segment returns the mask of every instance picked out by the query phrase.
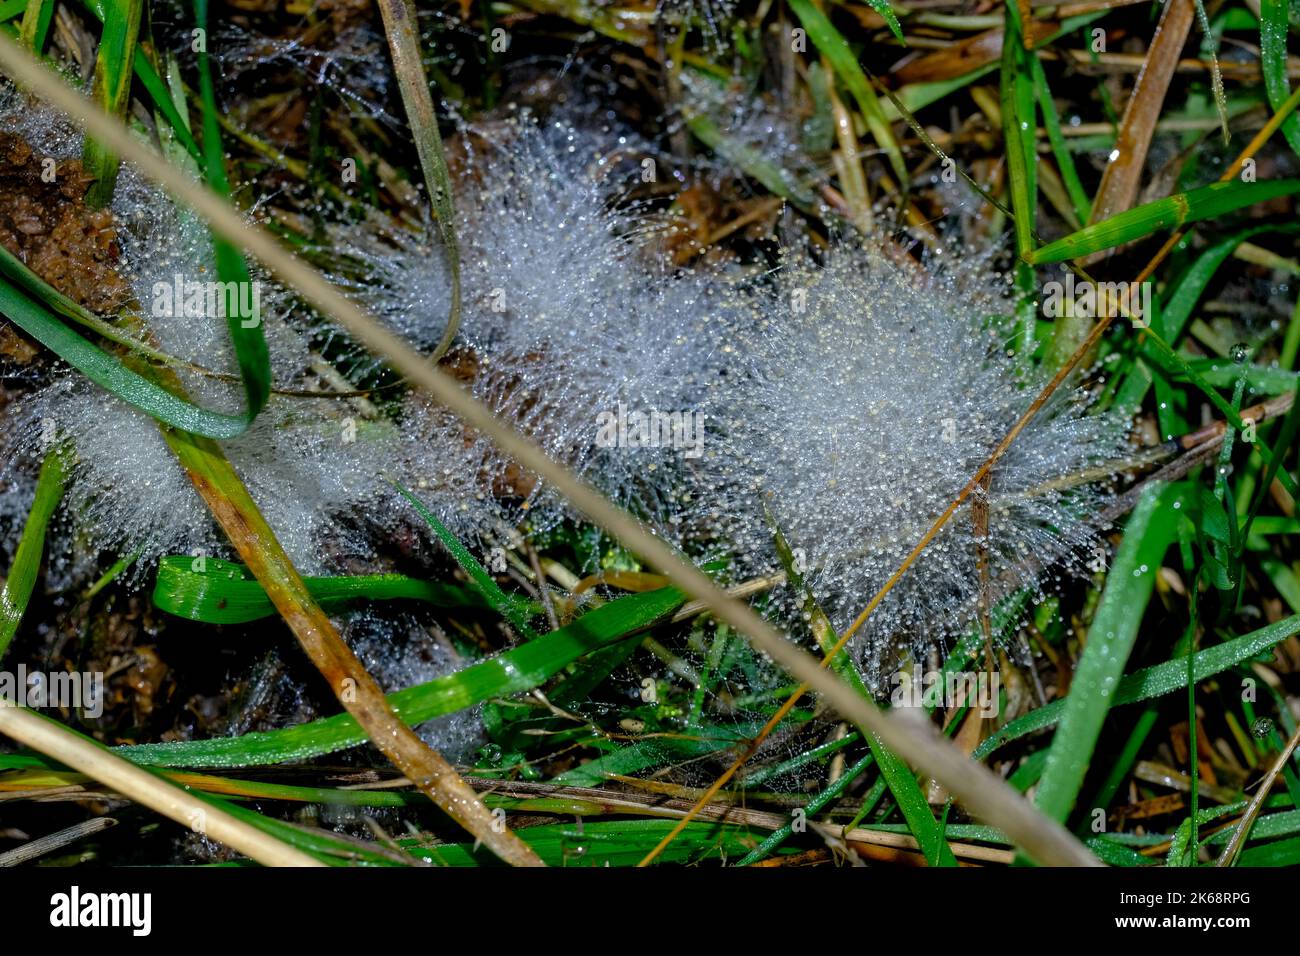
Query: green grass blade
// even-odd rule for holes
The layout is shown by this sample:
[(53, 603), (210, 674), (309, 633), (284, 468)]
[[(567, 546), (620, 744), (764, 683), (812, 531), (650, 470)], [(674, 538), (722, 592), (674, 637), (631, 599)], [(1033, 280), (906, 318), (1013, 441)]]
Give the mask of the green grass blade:
[[(247, 316), (227, 315), (227, 324), (244, 387), (247, 413), (250, 422), (260, 412), (269, 398), (271, 379), (269, 352), (260, 315)], [(224, 165), (224, 156), (210, 60), (205, 44), (198, 54), (198, 60), (202, 114), (204, 172), (209, 186), (223, 198), (229, 199), (230, 191)], [(252, 283), (245, 260), (239, 250), (224, 238), (213, 234), (212, 239), (218, 277), (222, 283), (233, 283), (242, 288)], [(195, 20), (201, 30), (207, 27), (208, 0), (195, 0)]]
[(1136, 207), (1034, 250), (1024, 258), (1031, 263), (1037, 265), (1059, 262), (1110, 249), (1161, 231), (1228, 214), (1252, 205), (1300, 192), (1300, 179), (1282, 179), (1262, 182), (1218, 182)]
[(906, 47), (906, 42), (898, 20), (895, 14), (887, 0), (867, 0), (872, 9), (884, 19), (896, 39)]
[[(388, 701), (404, 722), (413, 725), (476, 705), (492, 697), (504, 696), (532, 689), (584, 655), (636, 633), (668, 615), (684, 602), (683, 594), (672, 587), (626, 596), (596, 609), (568, 625), (456, 673), (389, 695)], [(251, 733), (239, 737), (175, 743), (148, 744), (119, 748), (119, 754), (137, 763), (174, 767), (241, 767), (300, 761), (365, 743), (366, 735), (350, 715), (343, 714), (276, 731)]]
[[(1193, 659), (1193, 673), (1195, 681), (1202, 681), (1268, 651), (1280, 642), (1300, 633), (1300, 613), (1248, 634), (1198, 652)], [(1111, 706), (1119, 706), (1139, 702), (1175, 692), (1187, 686), (1187, 663), (1180, 658), (1137, 671), (1120, 680)], [(1061, 720), (1069, 695), (1018, 718), (997, 731), (979, 745), (973, 755), (975, 759), (982, 759), (1008, 743), (1052, 726)]]
[[(899, 808), (930, 865), (935, 866), (957, 866), (956, 860), (944, 837), (943, 828), (936, 820), (914, 774), (904, 761), (882, 742), (866, 727), (859, 728)], [(823, 652), (828, 652), (837, 642), (838, 636), (795, 566), (792, 552), (781, 531), (774, 526), (774, 541), (778, 555), (793, 589), (804, 596), (803, 604), (813, 633)], [(829, 665), (860, 694), (870, 699), (871, 695), (850, 655), (842, 653)]]
[(1036, 141), (1034, 74), (1029, 62), (1031, 57), (1026, 50), (1017, 8), (1013, 2), (1005, 5), (1005, 23), (1000, 82), (1000, 102), (1015, 239), (1018, 256), (1014, 275), (1017, 292), (1016, 312), (1020, 328), (1022, 355), (1033, 355), (1037, 314), (1036, 279), (1028, 258), (1034, 249), (1037, 208)]
[(23, 45), (39, 56), (42, 53), (47, 42), (49, 29), (57, 0), (28, 0), (20, 28), (20, 39)]
[[(133, 62), (144, 0), (106, 0), (104, 21), (96, 58), (92, 93), (94, 101), (114, 116), (124, 117), (129, 103)], [(120, 163), (119, 158), (93, 139), (87, 139), (83, 149), (83, 167), (96, 179), (86, 194), (86, 203), (93, 208), (105, 208), (111, 203)]]
[(845, 38), (834, 26), (828, 17), (809, 0), (790, 0), (789, 4), (818, 50), (825, 54), (836, 74), (852, 94), (877, 144), (885, 153), (899, 180), (900, 186), (905, 189), (910, 177), (899, 146), (877, 96)]
[[(581, 822), (527, 827), (518, 831), (520, 837), (551, 867), (632, 867), (676, 825), (674, 820), (649, 819), (645, 820)], [(658, 857), (659, 864), (682, 864), (720, 857), (725, 858), (738, 856), (749, 850), (754, 838), (749, 828), (730, 824), (694, 821)], [(486, 852), (468, 843), (431, 846), (424, 849), (413, 847), (408, 851), (432, 863), (455, 867), (495, 866), (499, 863)]]
[(66, 463), (62, 452), (55, 448), (47, 453), (40, 469), (33, 503), (16, 550), (13, 563), (0, 590), (0, 660), (2, 660), (17, 630), (32, 594), (42, 558), (47, 526), (63, 494), (66, 475)]
[(1033, 69), (1034, 85), (1037, 91), (1040, 111), (1051, 148), (1079, 223), (1087, 223), (1091, 217), (1091, 201), (1081, 183), (1073, 157), (1063, 134), (1058, 113), (1040, 60), (1036, 54), (1028, 58)]
[[(1280, 110), (1290, 95), (1287, 58), (1287, 37), (1289, 25), (1287, 0), (1260, 0), (1260, 56), (1265, 88), (1269, 104), (1275, 111)], [(1300, 117), (1293, 113), (1282, 122), (1281, 130), (1291, 149), (1300, 155)]]
[(1023, 40), (1016, 4), (1008, 3), (1005, 7), (1005, 25), (1000, 82), (1000, 102), (1017, 249), (1022, 260), (1034, 249), (1034, 226), (1036, 214), (1036, 169), (1034, 95), (1033, 72)]
[[(153, 593), (154, 604), (168, 613), (190, 620), (213, 624), (238, 624), (273, 616), (278, 613), (263, 587), (243, 565), (215, 558), (203, 558), (201, 571), (195, 568), (196, 559), (188, 556), (168, 556), (161, 559)], [(459, 585), (421, 580), (395, 574), (375, 574), (358, 576), (303, 577), (311, 597), (328, 610), (357, 600), (416, 600), (439, 607), (487, 608), (486, 603), (476, 591)]]
[(506, 594), (488, 572), (469, 551), (423, 503), (409, 491), (400, 485), (394, 485), (397, 489), (413, 506), (434, 532), (472, 582), (484, 599), (529, 640), (538, 636), (528, 623), (534, 610), (530, 603), (517, 597)]
[(1175, 536), (1176, 522), (1182, 515), (1171, 506), (1184, 489), (1179, 486), (1151, 487), (1143, 495), (1128, 522), (1123, 541), (1113, 563), (1079, 663), (1052, 743), (1036, 797), (1037, 806), (1046, 814), (1064, 823), (1074, 806), (1105, 719), (1112, 703), (1145, 609), (1149, 601), (1163, 556)]
[(233, 416), (207, 410), (188, 402), (126, 367), (123, 362), (105, 352), (70, 328), (42, 305), (7, 283), (0, 281), (0, 313), (97, 384), (163, 423), (197, 434), (216, 439), (232, 438), (245, 432), (251, 420), (246, 416)]

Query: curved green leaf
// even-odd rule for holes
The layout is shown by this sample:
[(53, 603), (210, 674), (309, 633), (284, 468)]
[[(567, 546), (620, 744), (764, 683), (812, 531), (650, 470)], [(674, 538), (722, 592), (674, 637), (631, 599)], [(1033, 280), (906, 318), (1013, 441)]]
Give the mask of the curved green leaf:
[[(237, 624), (273, 616), (278, 613), (263, 587), (243, 565), (215, 558), (196, 559), (188, 556), (167, 556), (160, 560), (153, 596), (154, 605), (169, 613), (190, 620), (213, 624)], [(361, 576), (305, 577), (304, 581), (311, 596), (328, 610), (355, 600), (415, 600), (441, 607), (487, 607), (479, 593), (460, 585), (420, 580), (396, 574), (374, 574)]]
[(2, 659), (16, 632), (31, 596), (42, 557), (47, 526), (63, 494), (66, 474), (66, 464), (61, 452), (55, 449), (47, 454), (41, 466), (32, 507), (30, 511), (9, 572), (0, 591), (0, 659)]
[[(1235, 639), (1198, 652), (1194, 657), (1192, 666), (1195, 681), (1202, 681), (1263, 653), (1285, 640), (1300, 633), (1300, 613)], [(1186, 687), (1188, 666), (1184, 658), (1179, 658), (1132, 673), (1119, 682), (1111, 706), (1119, 706), (1139, 702), (1174, 692)], [(1014, 720), (988, 737), (973, 753), (973, 759), (981, 760), (1008, 743), (1052, 726), (1060, 720), (1071, 694)]]
[(195, 434), (217, 439), (231, 438), (244, 433), (250, 422), (250, 418), (206, 410), (183, 399), (126, 367), (120, 360), (104, 351), (69, 327), (44, 306), (7, 283), (0, 282), (0, 313), (97, 384), (161, 422)]
[[(668, 615), (684, 602), (683, 593), (674, 588), (629, 595), (593, 610), (571, 624), (460, 671), (387, 696), (390, 704), (404, 722), (414, 725), (479, 704), (489, 698), (522, 692), (534, 688), (583, 655), (627, 637)], [(122, 747), (117, 752), (136, 763), (169, 767), (240, 767), (300, 761), (365, 743), (366, 735), (350, 715), (343, 714), (275, 731), (249, 733), (240, 737)]]
[(1065, 261), (1113, 248), (1158, 232), (1230, 213), (1248, 206), (1300, 192), (1300, 179), (1281, 179), (1261, 182), (1218, 182), (1139, 206), (1087, 227), (1077, 232), (1024, 254), (1025, 261), (1037, 265)]

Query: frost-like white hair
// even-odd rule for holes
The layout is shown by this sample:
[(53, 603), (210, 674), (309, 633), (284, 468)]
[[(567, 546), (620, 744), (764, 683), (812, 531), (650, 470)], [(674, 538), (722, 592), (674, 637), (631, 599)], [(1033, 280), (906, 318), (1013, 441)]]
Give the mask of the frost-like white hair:
[[(101, 549), (143, 558), (142, 567), (166, 553), (224, 553), (223, 538), (152, 418), (72, 372), (16, 403), (10, 413), (3, 478), (21, 487), (20, 470), (32, 471), (54, 436), (68, 443), (73, 454), (66, 497), (74, 531), (87, 546), (93, 571), (94, 553)], [(331, 400), (275, 397), (246, 433), (221, 445), (287, 550), (305, 573), (319, 573), (331, 565), (320, 544), (327, 534), (335, 534), (339, 514), (364, 515), (393, 492), (382, 480), (378, 464), (391, 456), (384, 448), (393, 439), (392, 428), (356, 428), (347, 406)], [(154, 297), (156, 283), (172, 288), (176, 276), (195, 282), (215, 278), (210, 236), (200, 222), (126, 167), (122, 170), (113, 204), (121, 255), (119, 269), (139, 302), (154, 344), (169, 355), (230, 377), (238, 368), (224, 319), (187, 317), (179, 306)], [(305, 338), (288, 323), (289, 298), (259, 273), (260, 309), (277, 386), (298, 389), (320, 388), (310, 373), (310, 352)], [(244, 401), (237, 382), (182, 367), (178, 375), (192, 400), (206, 407), (234, 413)], [(59, 121), (22, 111), (4, 117), (0, 125), (34, 136), (55, 157), (75, 156), (79, 141)], [(371, 552), (368, 540), (345, 541), (340, 531), (333, 553)]]
[[(688, 465), (681, 447), (604, 447), (599, 440), (600, 414), (628, 410), (697, 413), (726, 328), (724, 282), (672, 271), (653, 250), (655, 235), (671, 226), (645, 215), (636, 204), (621, 201), (632, 183), (639, 182), (646, 145), (618, 129), (591, 130), (562, 119), (539, 124), (528, 115), (468, 132), (457, 194), (464, 303), (460, 332), (451, 362), (475, 396), (558, 459), (663, 529), (670, 529), (678, 515)], [(527, 517), (531, 528), (543, 528), (568, 514), (562, 501), (479, 436), (418, 395), (403, 410), (404, 427), (420, 438), (404, 462), (407, 475), (426, 488), (451, 480), (458, 488), (441, 517), (466, 536)], [(393, 231), (385, 238), (340, 236), (347, 257), (367, 263), (367, 280), (353, 286), (367, 306), (414, 343), (428, 349), (439, 339), (447, 316), (447, 268), (437, 249)]]
[[(630, 182), (639, 182), (644, 144), (614, 130), (585, 131), (563, 120), (542, 125), (527, 117), (474, 132), (460, 192), (465, 308), (454, 360), (469, 371), (467, 386), (493, 410), (618, 500), (672, 534), (685, 499), (690, 466), (681, 447), (606, 447), (598, 440), (602, 412), (698, 413), (708, 377), (717, 367), (727, 301), (715, 281), (670, 271), (650, 249), (652, 236), (666, 227), (620, 199)], [(412, 511), (393, 492), (389, 478), (411, 487), (460, 537), (502, 540), (524, 519), (535, 530), (570, 516), (563, 501), (453, 416), (417, 394), (404, 399), (393, 418), (359, 428), (355, 442), (345, 438), (355, 423), (346, 403), (274, 396), (249, 432), (222, 445), (291, 556), (309, 573), (330, 569), (329, 555), (371, 552), (374, 536), (344, 534), (339, 516), (349, 529), (387, 530)], [(222, 553), (221, 536), (151, 419), (82, 379), (71, 375), (25, 401), (17, 411), (13, 458), (38, 459), (53, 426), (76, 449), (68, 497), (78, 530), (91, 547), (152, 558), (168, 553)], [(193, 319), (153, 304), (155, 284), (213, 276), (211, 241), (202, 225), (125, 169), (115, 199), (123, 273), (143, 306), (155, 343), (166, 353), (228, 375), (238, 368), (223, 320)], [(392, 326), (426, 349), (441, 337), (448, 301), (448, 271), (440, 249), (403, 236), (380, 241), (372, 231), (338, 229), (334, 239), (365, 274), (353, 278), (352, 291)], [(280, 388), (317, 389), (307, 339), (288, 320), (288, 297), (258, 276), (275, 380)], [(233, 413), (243, 402), (236, 382), (182, 369), (180, 379), (196, 403)]]
[[(841, 243), (818, 262), (795, 253), (753, 297), (753, 325), (738, 337), (735, 368), (719, 382), (711, 407), (723, 436), (708, 462), (731, 493), (708, 503), (708, 516), (754, 565), (775, 565), (765, 506), (808, 572), (809, 585), (840, 631), (852, 621), (994, 449), (1041, 387), (1041, 378), (1008, 352), (997, 316), (1009, 314), (1008, 304), (977, 262), (936, 269)], [(984, 545), (993, 582), (1032, 587), (1073, 562), (1097, 533), (1088, 520), (1105, 493), (1093, 484), (1066, 489), (1053, 483), (1114, 460), (1124, 448), (1126, 428), (1113, 417), (1085, 414), (1088, 396), (1066, 388), (1039, 413), (995, 466), (988, 495), (987, 537), (979, 529), (969, 500), (880, 606), (853, 647), (869, 672), (879, 676), (889, 647), (927, 645), (971, 624), (981, 588), (976, 556)]]

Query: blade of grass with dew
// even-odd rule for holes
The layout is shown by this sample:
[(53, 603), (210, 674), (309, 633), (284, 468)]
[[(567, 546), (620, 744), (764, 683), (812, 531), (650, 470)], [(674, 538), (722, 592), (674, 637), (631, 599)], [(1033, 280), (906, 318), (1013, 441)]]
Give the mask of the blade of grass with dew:
[(858, 732), (852, 731), (841, 737), (835, 738), (794, 756), (743, 775), (740, 781), (745, 790), (754, 790), (773, 778), (796, 772), (852, 745), (861, 739)]
[[(1179, 512), (1174, 506), (1187, 491), (1181, 485), (1153, 486), (1146, 490), (1127, 523), (1124, 538), (1114, 560), (1080, 660), (1076, 668), (1036, 795), (1036, 805), (1055, 819), (1064, 822), (1072, 811), (1128, 658), (1165, 553), (1174, 538)], [(1176, 661), (1185, 670), (1186, 662)]]
[(1034, 73), (1029, 64), (1031, 57), (1026, 49), (1016, 3), (1006, 3), (1004, 36), (1000, 81), (1000, 105), (1017, 255), (1014, 276), (1018, 294), (1015, 308), (1020, 329), (1022, 356), (1031, 356), (1035, 350), (1034, 338), (1037, 315), (1036, 279), (1028, 258), (1035, 246), (1034, 226), (1037, 212), (1036, 140)]
[(193, 404), (126, 367), (119, 359), (108, 354), (64, 324), (41, 304), (4, 282), (0, 282), (0, 313), (98, 385), (162, 423), (210, 438), (232, 438), (246, 431), (251, 420), (246, 416), (233, 416), (207, 410)]
[(55, 446), (46, 453), (40, 469), (33, 502), (7, 576), (0, 590), (0, 661), (16, 633), (32, 594), (42, 558), (47, 526), (63, 494), (66, 476), (66, 464), (64, 453)]
[(872, 9), (885, 20), (895, 38), (906, 47), (907, 43), (896, 15), (887, 0), (866, 0)]
[(1039, 265), (1060, 262), (1116, 247), (1161, 231), (1221, 216), (1258, 203), (1300, 192), (1300, 179), (1282, 179), (1262, 182), (1218, 182), (1139, 206), (1087, 227), (1071, 235), (1040, 247), (1026, 257), (1031, 264)]
[(35, 54), (41, 55), (48, 39), (49, 30), (57, 0), (28, 0), (20, 27), (20, 41)]
[(429, 358), (435, 363), (450, 349), (459, 328), (461, 313), (461, 285), (459, 248), (456, 236), (452, 186), (437, 119), (422, 62), (415, 4), (410, 0), (378, 0), (398, 84), (448, 263), (451, 285), (449, 316), (441, 339)]
[[(248, 419), (254, 419), (269, 399), (271, 378), (270, 361), (261, 315), (239, 316), (235, 308), (227, 318), (227, 325), (245, 392)], [(226, 171), (211, 64), (205, 41), (197, 52), (202, 117), (204, 173), (205, 181), (222, 198), (230, 200), (230, 189)], [(218, 279), (228, 288), (247, 288), (253, 283), (241, 251), (225, 238), (212, 233), (213, 248)], [(207, 33), (208, 0), (194, 0), (196, 28)], [(252, 296), (253, 310), (258, 311), (258, 296)]]
[(1243, 867), (1292, 867), (1300, 864), (1300, 839), (1294, 838), (1289, 840), (1274, 842), (1243, 850), (1238, 859), (1237, 865)]
[[(914, 774), (907, 764), (873, 734), (869, 728), (859, 726), (858, 730), (867, 742), (893, 797), (930, 865), (935, 866), (957, 866), (956, 859), (944, 838), (942, 827), (936, 820)], [(793, 589), (803, 596), (803, 609), (817, 643), (824, 653), (829, 653), (837, 643), (837, 634), (795, 565), (793, 554), (781, 530), (776, 527), (769, 515), (776, 552)], [(870, 693), (850, 654), (839, 654), (829, 665), (860, 694), (869, 698)]]
[[(553, 824), (525, 828), (519, 833), (549, 866), (616, 867), (633, 865), (673, 827), (673, 820), (650, 819), (626, 821), (607, 821)], [(726, 858), (742, 855), (752, 846), (754, 837), (750, 828), (738, 825), (712, 822), (692, 822), (664, 855), (665, 862), (681, 864), (719, 857)], [(495, 862), (471, 844), (445, 844), (422, 848), (411, 845), (409, 852), (432, 863), (456, 867), (491, 865)]]
[[(1087, 223), (1091, 216), (1091, 201), (1081, 183), (1073, 157), (1062, 132), (1059, 116), (1039, 57), (1035, 54), (1028, 57), (1033, 73), (1034, 85), (1037, 92), (1039, 108), (1051, 148), (1079, 223)], [(1031, 151), (1031, 157), (1037, 154)]]
[[(848, 788), (875, 760), (869, 752), (851, 767), (846, 769), (841, 776), (809, 801), (804, 808), (805, 817), (814, 815), (842, 796)], [(735, 864), (739, 867), (749, 866), (764, 859), (777, 849), (794, 831), (794, 821), (771, 834), (761, 843)]]
[[(1271, 650), (1274, 646), (1300, 633), (1300, 613), (1248, 634), (1198, 652), (1193, 659), (1193, 675), (1195, 680), (1202, 681)], [(1179, 691), (1187, 687), (1187, 663), (1182, 657), (1135, 672), (1119, 681), (1111, 706), (1120, 706), (1143, 701)], [(1069, 696), (1033, 710), (996, 731), (975, 750), (972, 757), (981, 760), (1008, 743), (1057, 724), (1061, 719)]]
[[(1277, 111), (1290, 95), (1287, 56), (1287, 40), (1289, 25), (1288, 0), (1260, 0), (1260, 61), (1268, 103)], [(1285, 119), (1280, 129), (1292, 149), (1300, 156), (1300, 116), (1293, 114)]]
[[(684, 602), (684, 595), (673, 587), (625, 596), (591, 611), (570, 624), (465, 669), (389, 695), (389, 703), (404, 721), (412, 725), (474, 706), (486, 700), (531, 690), (586, 654), (633, 635), (668, 616)], [(364, 743), (368, 738), (351, 715), (339, 715), (275, 731), (250, 733), (236, 738), (138, 745), (118, 749), (123, 756), (140, 763), (173, 767), (241, 767), (301, 761)]]
[(393, 486), (409, 501), (447, 549), (485, 600), (529, 640), (538, 636), (529, 623), (531, 605), (525, 600), (506, 594), (488, 572), (438, 518), (412, 493), (400, 485)]
[[(212, 557), (166, 556), (160, 560), (152, 598), (155, 606), (168, 613), (189, 620), (212, 624), (237, 624), (274, 616), (277, 612), (265, 589), (243, 565)], [(485, 608), (489, 606), (477, 591), (457, 584), (422, 580), (396, 574), (374, 574), (354, 576), (303, 577), (307, 590), (323, 608), (332, 609), (354, 601), (414, 600), (444, 608)], [(201, 559), (202, 569), (193, 567)]]
[(619, 748), (564, 772), (551, 781), (565, 786), (597, 787), (616, 777), (627, 777), (646, 770), (657, 769), (667, 762), (680, 762), (716, 754), (726, 749), (740, 750), (761, 728), (761, 723), (755, 722), (729, 726), (704, 726), (689, 736), (643, 739)]
[[(105, 15), (96, 57), (92, 91), (93, 99), (112, 115), (123, 118), (129, 104), (133, 61), (143, 8), (143, 0), (105, 0)], [(85, 201), (92, 209), (106, 208), (111, 202), (121, 159), (95, 139), (87, 137), (83, 149), (83, 167), (95, 180), (86, 193)]]
[(1219, 118), (1223, 142), (1225, 146), (1230, 142), (1227, 96), (1224, 90), (1222, 73), (1219, 63), (1217, 51), (1218, 44), (1202, 0), (1194, 0), (1197, 18), (1202, 30), (1201, 55), (1209, 59), (1211, 70), (1211, 88)]
[(809, 0), (789, 0), (789, 5), (819, 51), (826, 55), (834, 70), (853, 96), (876, 143), (885, 153), (892, 168), (899, 179), (900, 187), (905, 189), (910, 178), (901, 150), (886, 118), (879, 100), (844, 36), (835, 28), (828, 17)]

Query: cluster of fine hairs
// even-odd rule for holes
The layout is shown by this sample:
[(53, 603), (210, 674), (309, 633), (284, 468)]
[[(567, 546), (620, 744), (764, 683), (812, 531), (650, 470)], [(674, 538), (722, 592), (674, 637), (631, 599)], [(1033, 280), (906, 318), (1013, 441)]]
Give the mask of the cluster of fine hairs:
[[(674, 272), (655, 250), (671, 224), (648, 214), (625, 194), (641, 179), (646, 145), (619, 130), (585, 128), (561, 119), (539, 124), (526, 115), (463, 136), (454, 159), (461, 172), (458, 199), (463, 305), (457, 342), (444, 364), (480, 401), (615, 500), (670, 535), (689, 504), (691, 463), (703, 454), (704, 422), (695, 415), (666, 443), (657, 431), (648, 442), (627, 439), (618, 427), (635, 415), (700, 413), (708, 383), (720, 370), (732, 304), (716, 278)], [(400, 412), (400, 427), (413, 438), (397, 468), (416, 489), (435, 489), (440, 518), (466, 537), (502, 524), (542, 530), (569, 516), (563, 500), (453, 416), (420, 395), (411, 395)], [(371, 311), (418, 347), (432, 348), (441, 336), (448, 315), (450, 273), (438, 249), (391, 229), (336, 233), (335, 249), (364, 262), (369, 280), (350, 283)]]
[[(523, 114), (464, 130), (453, 145), (463, 300), (459, 332), (442, 366), (502, 418), (689, 553), (729, 552), (738, 572), (775, 570), (774, 527), (788, 538), (813, 592), (840, 628), (849, 622), (981, 464), (1042, 385), (1030, 365), (1007, 352), (1001, 317), (1011, 312), (982, 263), (915, 262), (867, 236), (842, 237), (817, 254), (793, 249), (772, 273), (742, 281), (719, 265), (695, 271), (674, 267), (664, 249), (673, 221), (629, 198), (653, 154), (645, 142), (613, 126)], [(417, 394), (370, 400), (276, 395), (249, 433), (222, 445), (292, 557), (311, 573), (365, 566), (402, 520), (420, 526), (393, 487), (410, 487), (463, 540), (514, 539), (575, 518), (552, 490), (454, 417)], [(1106, 491), (1080, 478), (1118, 457), (1126, 437), (1122, 422), (1086, 412), (1087, 396), (1066, 390), (1039, 414), (993, 471), (991, 484), (958, 514), (880, 609), (857, 648), (863, 662), (883, 661), (883, 648), (934, 641), (969, 623), (985, 593), (1039, 585), (1077, 560), (1098, 531), (1088, 522)], [(75, 451), (68, 506), (76, 530), (90, 546), (143, 557), (219, 550), (220, 536), (151, 419), (70, 373), (21, 403), (13, 458), (33, 462), (43, 451), (50, 420)], [(200, 224), (127, 172), (115, 200), (122, 264), (158, 348), (217, 373), (236, 369), (223, 322), (188, 319), (152, 304), (157, 283), (211, 274), (211, 240)], [(445, 252), (426, 228), (369, 220), (333, 228), (328, 252), (336, 280), (385, 323), (426, 351), (440, 341), (449, 312), (451, 273)], [(261, 307), (280, 391), (351, 388), (332, 362), (343, 338), (263, 281)], [(237, 386), (206, 371), (181, 371), (192, 399), (210, 407), (237, 408)]]
[[(1009, 303), (979, 262), (945, 262), (941, 253), (922, 264), (887, 252), (888, 246), (845, 240), (818, 257), (796, 250), (750, 298), (753, 320), (736, 335), (734, 371), (718, 384), (709, 406), (720, 432), (717, 453), (708, 461), (730, 493), (707, 503), (711, 520), (725, 527), (738, 552), (771, 567), (775, 531), (785, 536), (809, 588), (839, 631), (848, 626), (982, 465), (1045, 383), (1046, 379), (1007, 348)], [(1123, 456), (1127, 430), (1116, 417), (1086, 413), (1089, 395), (1068, 388), (1055, 394), (995, 465), (987, 488), (977, 489), (878, 608), (855, 646), (869, 674), (887, 661), (886, 648), (930, 645), (969, 625), (981, 606), (1022, 587), (1037, 588), (1048, 578), (1091, 557), (1099, 529), (1092, 522), (1107, 492), (1088, 478)]]

